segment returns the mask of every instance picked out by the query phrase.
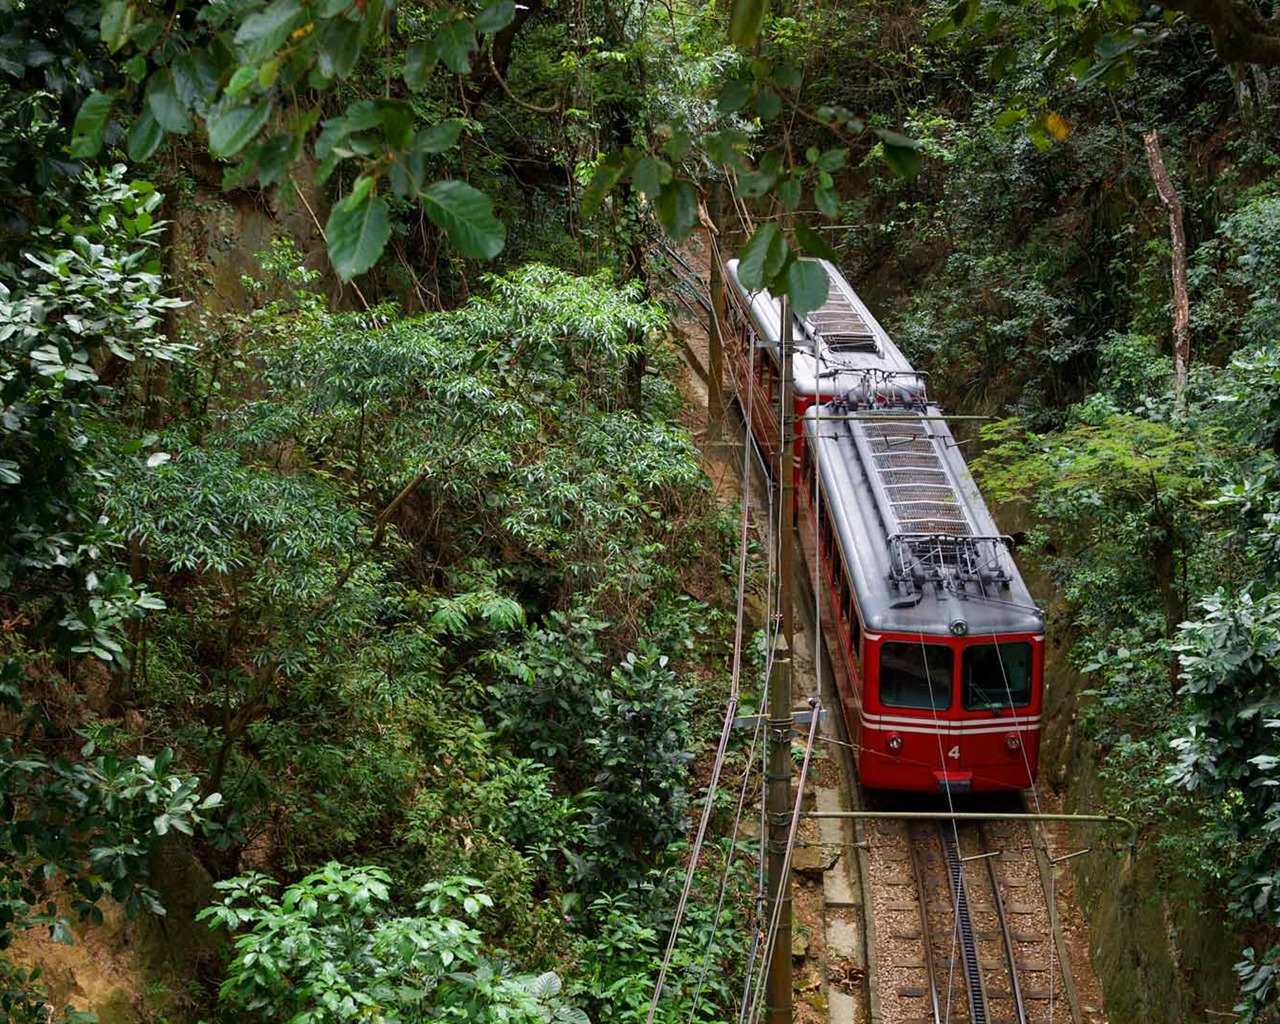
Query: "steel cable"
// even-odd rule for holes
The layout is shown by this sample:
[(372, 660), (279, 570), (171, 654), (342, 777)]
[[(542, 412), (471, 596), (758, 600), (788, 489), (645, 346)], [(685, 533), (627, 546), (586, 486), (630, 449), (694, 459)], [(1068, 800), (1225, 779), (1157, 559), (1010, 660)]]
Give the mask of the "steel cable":
[[(718, 745), (706, 793), (703, 810), (685, 874), (684, 882), (646, 1018), (646, 1024), (652, 1024), (661, 998), (692, 888), (713, 809), (714, 801), (738, 707), (745, 614), (746, 570), (748, 559), (749, 543), (751, 484), (748, 447), (744, 446), (742, 481), (742, 505), (737, 582), (737, 601), (733, 653), (731, 669), (730, 690)], [(750, 421), (753, 388), (749, 387), (747, 403), (748, 425)], [(754, 364), (754, 350), (749, 357), (749, 366)]]
[(760, 980), (751, 1001), (751, 1010), (745, 1019), (752, 1024), (759, 1019), (765, 991), (764, 976), (772, 957), (781, 918), (781, 909), (784, 901), (781, 894), (786, 890), (789, 883), (792, 856), (798, 831), (804, 794), (804, 788), (816, 739), (816, 732), (821, 716), (821, 701), (813, 700), (811, 707), (813, 713), (800, 772), (800, 776), (787, 835), (778, 893), (765, 937)]

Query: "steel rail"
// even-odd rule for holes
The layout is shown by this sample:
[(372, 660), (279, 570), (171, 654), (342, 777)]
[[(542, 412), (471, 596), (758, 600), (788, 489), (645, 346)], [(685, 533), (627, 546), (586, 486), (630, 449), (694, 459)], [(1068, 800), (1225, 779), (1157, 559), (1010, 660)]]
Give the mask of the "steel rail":
[(907, 835), (909, 854), (917, 886), (918, 907), (924, 951), (924, 962), (927, 978), (932, 1015), (934, 1024), (945, 1024), (936, 971), (934, 943), (928, 910), (928, 889), (924, 867), (916, 837), (917, 830), (909, 825)]
[(1072, 1024), (1081, 1024), (1083, 1020), (1079, 998), (1072, 973), (1068, 948), (1060, 924), (1056, 903), (1056, 889), (1053, 866), (1049, 859), (1046, 843), (1033, 836), (1032, 846), (1036, 861), (1048, 912), (1052, 943), (1059, 963)]
[[(985, 859), (1007, 964), (1010, 983), (1010, 989), (1014, 1003), (1016, 1024), (1027, 1024), (1028, 1018), (1019, 978), (1015, 951), (999, 882), (995, 867), (995, 856), (987, 856)], [(979, 822), (977, 826), (980, 850), (983, 854), (990, 853), (983, 824)]]
[(967, 889), (965, 882), (957, 835), (954, 830), (949, 832), (944, 823), (938, 822), (938, 837), (944, 856), (946, 871), (951, 890), (956, 932), (958, 936), (970, 1015), (970, 1024), (988, 1024), (987, 999)]

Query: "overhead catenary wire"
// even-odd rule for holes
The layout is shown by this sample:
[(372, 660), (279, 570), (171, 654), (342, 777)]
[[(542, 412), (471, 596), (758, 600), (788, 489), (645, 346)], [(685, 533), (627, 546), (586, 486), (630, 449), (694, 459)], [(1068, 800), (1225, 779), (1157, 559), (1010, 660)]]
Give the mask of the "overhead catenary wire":
[[(761, 752), (760, 777), (765, 773), (765, 744), (758, 744), (764, 721), (763, 716), (757, 716), (756, 726), (749, 746), (728, 850), (724, 861), (714, 913), (689, 1010), (688, 1021), (692, 1024), (696, 1016), (714, 950), (738, 845), (739, 830), (755, 767), (755, 752), (758, 746)], [(752, 939), (748, 954), (748, 965), (745, 973), (749, 976), (758, 948), (755, 917), (764, 898), (764, 878), (760, 875), (751, 924)], [(749, 477), (751, 454), (760, 459), (760, 452), (748, 430), (748, 443), (744, 448), (743, 478)], [(766, 604), (771, 605), (773, 598), (774, 559), (769, 557), (766, 574)], [(764, 680), (772, 670), (773, 642), (768, 644), (764, 670)], [(769, 537), (773, 528), (772, 505), (770, 501), (768, 519)], [(749, 420), (753, 396), (749, 393), (745, 401)], [(720, 259), (716, 242), (712, 236), (713, 258)], [(749, 504), (750, 488), (744, 488), (744, 504)], [(761, 858), (760, 865), (762, 872), (764, 863)], [(765, 831), (762, 820), (761, 835)], [(772, 622), (768, 614), (765, 621)], [(755, 357), (751, 352), (749, 362)]]
[(764, 727), (762, 718), (758, 718), (745, 761), (745, 767), (733, 824), (730, 834), (730, 841), (718, 890), (717, 900), (693, 995), (691, 1001), (688, 1017), (689, 1024), (693, 1024), (711, 962), (738, 843), (739, 832), (753, 773), (755, 751)]
[[(944, 1021), (950, 1020), (959, 935), (960, 894), (964, 884), (963, 863), (961, 867), (954, 896), (953, 911), (952, 942), (948, 965), (948, 981), (944, 1015)], [(933, 719), (941, 769), (946, 771), (946, 754), (942, 736), (942, 728), (934, 695), (932, 678), (929, 666), (927, 645), (924, 634), (921, 630), (918, 635), (930, 707)], [(949, 812), (955, 814), (954, 798), (949, 785), (944, 785), (943, 789), (946, 796)], [(959, 833), (957, 820), (952, 819), (951, 824), (954, 839), (959, 849)], [(933, 956), (933, 950), (925, 950), (925, 956)], [(949, 652), (951, 648), (943, 648)]]
[[(781, 885), (784, 889), (789, 884), (791, 863), (801, 818), (804, 795), (804, 786), (816, 740), (816, 734), (821, 718), (821, 703), (816, 698), (811, 700), (812, 716), (800, 771), (800, 780), (796, 793), (787, 834), (781, 876)], [(762, 967), (759, 980), (751, 997), (751, 1010), (744, 1016), (748, 1024), (754, 1024), (762, 1010), (765, 990), (764, 978), (776, 940), (783, 902), (780, 898), (776, 903), (764, 938), (764, 955), (761, 959)], [(745, 1019), (740, 1013), (739, 1021)]]
[[(729, 694), (719, 740), (704, 803), (703, 811), (685, 872), (684, 881), (646, 1018), (646, 1024), (652, 1024), (663, 992), (685, 913), (712, 813), (716, 794), (738, 708), (745, 623), (746, 570), (748, 564), (751, 499), (751, 479), (748, 447), (744, 446), (742, 476), (742, 504), (737, 581), (737, 601)], [(751, 412), (751, 395), (749, 390), (747, 405), (748, 422)]]
[[(739, 703), (745, 620), (746, 571), (752, 494), (751, 483), (751, 461), (753, 453), (759, 459), (761, 455), (748, 429), (747, 436), (751, 443), (744, 445), (742, 473), (742, 511), (737, 588), (737, 600), (730, 694), (711, 778), (707, 790), (702, 816), (686, 870), (684, 882), (645, 1024), (651, 1024), (662, 996), (700, 858), (728, 745), (728, 740)], [(735, 821), (734, 832), (724, 867), (714, 920), (691, 1013), (695, 1012), (714, 942), (736, 845), (738, 821)], [(770, 545), (766, 587), (766, 603), (773, 605), (776, 570), (775, 553)], [(748, 759), (739, 801), (739, 820), (749, 785), (754, 754), (750, 753)], [(753, 414), (754, 388), (749, 387), (745, 403), (748, 424)], [(753, 379), (755, 351), (752, 345), (748, 354), (749, 380)], [(769, 501), (769, 537), (775, 536), (772, 501)], [(720, 259), (717, 241), (712, 237), (713, 258)], [(772, 646), (765, 666), (766, 678), (772, 663)], [(763, 874), (759, 886), (763, 892)], [(752, 739), (752, 752), (757, 743)]]
[[(1049, 971), (1048, 1006), (1049, 1024), (1053, 1024), (1055, 1013), (1055, 958), (1056, 950), (1054, 941), (1049, 941)], [(1013, 707), (1015, 703), (1001, 647), (996, 632), (992, 631), (991, 636), (992, 642), (996, 649), (996, 659), (1000, 666), (1002, 679), (1009, 706)], [(1033, 805), (1037, 814), (1043, 813), (1034, 775), (1031, 770), (1025, 742), (1019, 739), (1019, 749), (1031, 783), (1030, 787)], [(1033, 844), (1039, 838), (1046, 852), (1049, 848), (1040, 822), (1031, 822)], [(1047, 903), (1052, 903), (1056, 898), (1056, 894), (1053, 890), (1056, 879), (1051, 869), (1048, 881), (1051, 890), (1045, 893)], [(1050, 925), (1052, 929), (1053, 921), (1051, 915)]]

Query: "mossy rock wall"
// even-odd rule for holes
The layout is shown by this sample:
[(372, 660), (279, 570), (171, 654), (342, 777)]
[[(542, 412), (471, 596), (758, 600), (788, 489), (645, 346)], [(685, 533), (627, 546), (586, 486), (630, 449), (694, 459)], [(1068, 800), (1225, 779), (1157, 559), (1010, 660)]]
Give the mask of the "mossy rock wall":
[[(1073, 861), (1077, 894), (1088, 922), (1091, 959), (1104, 991), (1110, 1024), (1218, 1024), (1229, 1017), (1237, 996), (1233, 967), (1245, 942), (1229, 929), (1194, 884), (1169, 880), (1161, 873), (1157, 850), (1142, 847), (1136, 860), (1108, 852), (1095, 852)], [(1050, 647), (1046, 670), (1046, 713), (1048, 724), (1042, 752), (1042, 777), (1064, 792), (1067, 810), (1091, 813), (1107, 809), (1098, 776), (1099, 750), (1076, 731), (1074, 712), (1084, 679), (1068, 665), (1066, 649)]]

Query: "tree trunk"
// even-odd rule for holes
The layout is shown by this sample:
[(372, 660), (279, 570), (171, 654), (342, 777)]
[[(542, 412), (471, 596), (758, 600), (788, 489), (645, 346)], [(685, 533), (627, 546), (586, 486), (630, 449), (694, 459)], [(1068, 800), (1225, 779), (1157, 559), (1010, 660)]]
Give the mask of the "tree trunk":
[(1187, 251), (1182, 206), (1165, 169), (1157, 132), (1151, 129), (1143, 138), (1152, 177), (1159, 197), (1168, 211), (1172, 244), (1171, 267), (1174, 313), (1173, 338), (1173, 351), (1175, 382), (1175, 402), (1180, 408), (1183, 404), (1189, 364), (1191, 339), (1189, 319), (1189, 304), (1187, 280)]

